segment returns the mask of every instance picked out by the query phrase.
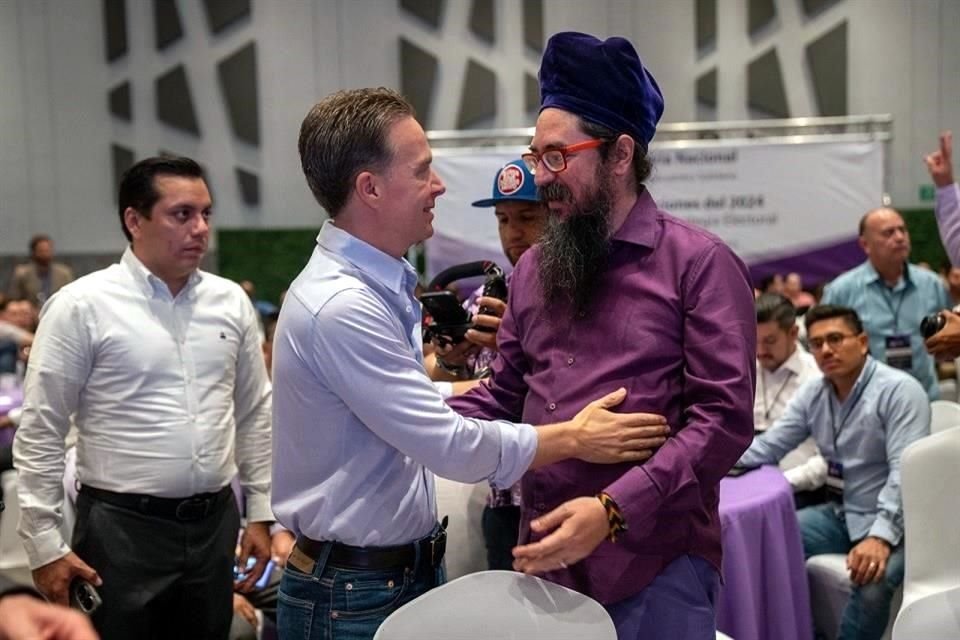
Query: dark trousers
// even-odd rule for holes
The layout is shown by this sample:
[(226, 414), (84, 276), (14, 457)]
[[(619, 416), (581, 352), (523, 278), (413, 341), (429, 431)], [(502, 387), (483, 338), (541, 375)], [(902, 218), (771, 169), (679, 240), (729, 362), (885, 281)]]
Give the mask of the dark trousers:
[(484, 508), (482, 519), (482, 529), (487, 551), (488, 565), (489, 570), (513, 570), (513, 561), (512, 550), (518, 543), (520, 520), (520, 506), (512, 506), (492, 507), (488, 506)]
[(147, 515), (95, 499), (81, 490), (77, 503), (77, 519), (72, 542), (73, 551), (99, 573), (104, 583), (98, 590), (104, 603), (91, 618), (103, 640), (224, 639), (228, 637), (231, 621), (234, 553), (240, 524), (237, 506), (231, 494), (225, 494), (207, 516), (199, 520), (181, 521)]

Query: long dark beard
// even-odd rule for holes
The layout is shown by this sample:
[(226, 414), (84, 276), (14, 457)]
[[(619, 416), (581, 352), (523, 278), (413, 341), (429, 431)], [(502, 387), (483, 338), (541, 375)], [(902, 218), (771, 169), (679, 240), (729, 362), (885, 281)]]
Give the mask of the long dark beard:
[(609, 180), (607, 174), (598, 172), (595, 191), (587, 196), (583, 203), (573, 203), (572, 195), (566, 187), (555, 182), (548, 185), (540, 191), (541, 199), (573, 204), (568, 217), (563, 219), (553, 215), (549, 216), (544, 232), (539, 242), (540, 249), (538, 267), (539, 282), (543, 298), (547, 306), (570, 305), (575, 313), (585, 312), (592, 302), (601, 275), (605, 269), (610, 249), (609, 234), (611, 207)]

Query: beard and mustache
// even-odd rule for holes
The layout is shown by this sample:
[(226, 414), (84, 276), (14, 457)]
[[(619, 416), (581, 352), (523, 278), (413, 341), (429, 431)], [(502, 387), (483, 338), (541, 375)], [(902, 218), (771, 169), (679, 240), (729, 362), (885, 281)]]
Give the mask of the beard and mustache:
[(539, 242), (540, 248), (538, 274), (541, 293), (547, 307), (568, 306), (577, 314), (585, 313), (593, 299), (606, 266), (610, 250), (610, 223), (612, 204), (609, 174), (600, 163), (597, 170), (594, 189), (576, 203), (567, 187), (555, 181), (538, 190), (541, 200), (548, 203), (553, 201), (571, 205), (566, 219), (550, 214)]

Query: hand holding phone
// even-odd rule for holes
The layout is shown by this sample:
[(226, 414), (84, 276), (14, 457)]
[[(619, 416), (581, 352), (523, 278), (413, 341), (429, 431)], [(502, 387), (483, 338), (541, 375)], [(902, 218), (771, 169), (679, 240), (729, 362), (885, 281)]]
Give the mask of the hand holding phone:
[(81, 578), (77, 577), (71, 581), (69, 590), (70, 598), (70, 606), (88, 615), (90, 615), (100, 607), (102, 600), (95, 588), (91, 583)]

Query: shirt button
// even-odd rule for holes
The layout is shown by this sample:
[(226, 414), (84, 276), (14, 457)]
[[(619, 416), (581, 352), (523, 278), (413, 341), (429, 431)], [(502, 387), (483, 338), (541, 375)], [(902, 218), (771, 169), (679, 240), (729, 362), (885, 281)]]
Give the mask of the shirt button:
[(545, 509), (545, 504), (543, 503), (537, 503), (533, 506), (539, 511), (544, 511)]
[(352, 583), (348, 583), (344, 586), (347, 591), (351, 591), (353, 590), (353, 586)]
[(572, 365), (574, 363), (575, 359), (573, 356), (569, 356), (571, 357), (568, 357), (567, 362), (568, 365)]
[(556, 404), (551, 402), (547, 407), (547, 408), (549, 411), (553, 411), (555, 410), (557, 405)]
[(407, 313), (411, 313), (412, 312), (412, 308), (411, 306), (407, 306), (405, 310), (406, 310)]

